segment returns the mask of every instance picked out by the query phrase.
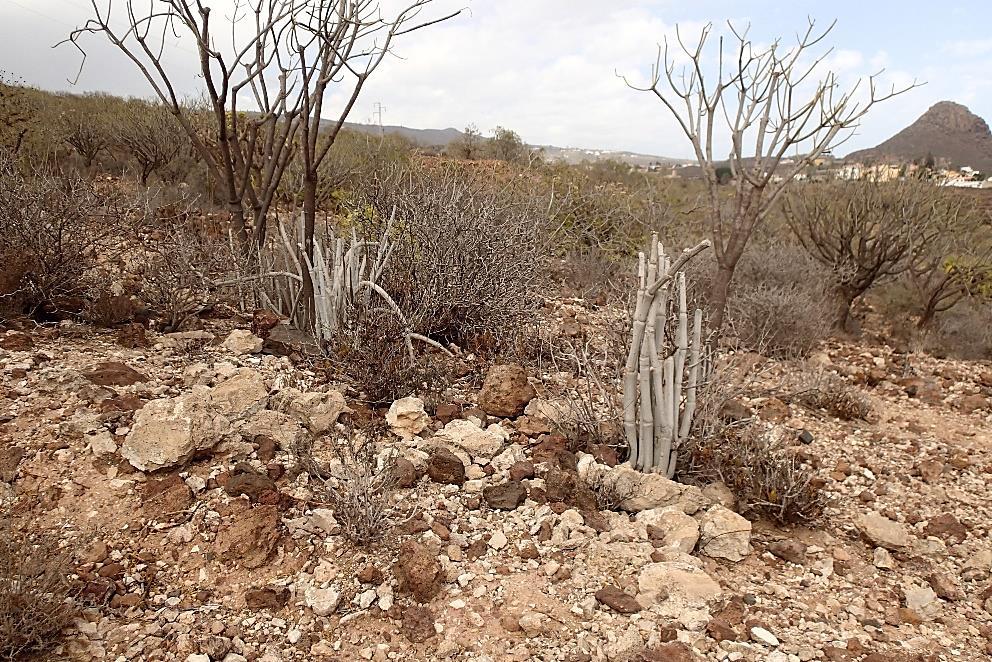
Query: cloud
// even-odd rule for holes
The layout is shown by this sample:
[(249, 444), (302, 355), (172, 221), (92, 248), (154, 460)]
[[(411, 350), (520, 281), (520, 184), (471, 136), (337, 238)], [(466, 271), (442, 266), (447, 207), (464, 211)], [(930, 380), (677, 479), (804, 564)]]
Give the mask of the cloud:
[[(434, 0), (422, 17), (438, 16), (465, 8), (458, 17), (400, 38), (394, 52), (369, 81), (350, 119), (369, 122), (376, 102), (383, 104), (383, 122), (425, 128), (463, 127), (472, 122), (487, 132), (499, 124), (518, 131), (527, 142), (571, 146), (622, 149), (681, 157), (691, 156), (689, 144), (662, 104), (650, 94), (630, 90), (617, 73), (638, 81), (646, 81), (660, 41), (674, 38), (674, 17), (678, 16), (683, 35), (691, 42), (705, 23), (698, 17), (726, 13), (727, 3), (701, 2), (690, 7), (672, 0), (626, 0), (621, 3), (596, 0)], [(892, 34), (892, 43), (880, 40), (872, 25), (853, 24), (861, 31), (839, 43), (842, 33), (834, 32), (821, 46), (837, 45), (822, 66), (837, 73), (843, 88), (885, 67), (884, 84), (904, 85), (918, 77), (932, 83), (889, 102), (870, 115), (849, 148), (873, 145), (902, 128), (937, 100), (947, 98), (987, 105), (992, 92), (985, 59), (976, 55), (992, 50), (992, 40), (946, 41), (940, 66), (930, 64)], [(5, 38), (0, 41), (0, 62), (26, 81), (50, 89), (66, 89), (80, 62), (72, 47), (49, 48), (88, 16), (87, 0), (15, 0), (0, 3), (0, 16)], [(150, 96), (151, 90), (132, 64), (95, 36), (87, 41), (88, 61), (75, 91), (98, 90), (120, 94)], [(751, 35), (758, 44), (770, 43), (777, 29), (787, 36), (784, 47), (794, 35), (765, 10), (754, 9), (737, 23), (751, 22)], [(177, 49), (171, 56), (180, 90), (192, 94), (201, 83), (193, 54)], [(390, 15), (409, 0), (383, 0), (384, 13)], [(332, 96), (331, 108), (345, 99), (341, 92)], [(212, 0), (211, 6), (229, 5), (234, 0)]]

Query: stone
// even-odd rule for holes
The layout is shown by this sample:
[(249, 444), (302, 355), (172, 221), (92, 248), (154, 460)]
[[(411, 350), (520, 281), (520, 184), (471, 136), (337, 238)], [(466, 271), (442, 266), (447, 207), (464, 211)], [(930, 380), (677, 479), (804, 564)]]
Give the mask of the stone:
[(463, 485), (466, 480), (465, 466), (461, 459), (451, 451), (446, 448), (435, 448), (427, 460), (427, 473), (431, 480), (437, 483), (446, 484)]
[(953, 514), (947, 513), (943, 513), (930, 519), (924, 529), (924, 534), (928, 536), (932, 536), (940, 538), (946, 542), (952, 544), (959, 544), (967, 538), (968, 534), (968, 530)]
[(633, 596), (623, 591), (619, 588), (613, 585), (608, 585), (596, 591), (595, 597), (598, 602), (605, 605), (614, 611), (621, 614), (632, 614), (641, 611), (642, 607)]
[(279, 449), (286, 450), (292, 450), (305, 436), (306, 432), (301, 424), (294, 418), (282, 412), (269, 409), (261, 409), (237, 424), (238, 429), (242, 436), (257, 443), (259, 437), (267, 437), (275, 441)]
[(807, 445), (812, 444), (814, 440), (813, 434), (803, 428), (797, 436), (798, 441), (802, 444)]
[(236, 497), (243, 495), (247, 496), (252, 503), (262, 503), (277, 504), (279, 500), (278, 488), (273, 480), (266, 475), (258, 474), (252, 471), (235, 473), (229, 477), (224, 485), (224, 490), (229, 496)]
[(770, 647), (777, 647), (780, 643), (776, 636), (765, 628), (758, 626), (752, 626), (749, 631), (752, 640)]
[(26, 452), (23, 448), (5, 442), (3, 446), (0, 446), (0, 482), (8, 483), (12, 483), (16, 477), (17, 469)]
[(784, 421), (789, 418), (790, 414), (789, 408), (787, 404), (778, 398), (774, 397), (770, 397), (761, 404), (758, 411), (759, 417), (764, 420), (779, 423)]
[(264, 505), (253, 507), (245, 505), (241, 507), (236, 506), (218, 532), (214, 545), (219, 558), (226, 561), (236, 563), (245, 568), (252, 569), (263, 567), (273, 553), (280, 538), (278, 526), (280, 519), (277, 508), (273, 505)]
[(645, 662), (696, 662), (701, 658), (697, 656), (687, 644), (679, 641), (672, 641), (663, 643), (642, 652), (639, 659)]
[(913, 586), (909, 587), (904, 590), (904, 595), (906, 607), (927, 620), (935, 616), (939, 605), (935, 591), (928, 585), (926, 586)]
[(263, 352), (277, 356), (298, 357), (320, 354), (320, 348), (316, 343), (311, 335), (295, 328), (287, 323), (278, 323), (268, 331), (264, 338)]
[(414, 486), (418, 479), (418, 473), (415, 465), (409, 459), (402, 457), (397, 457), (394, 461), (392, 469), (393, 476), (395, 477), (397, 487), (406, 489)]
[(719, 584), (704, 571), (691, 564), (681, 561), (663, 561), (644, 565), (638, 577), (638, 600), (643, 606), (648, 607), (671, 597), (678, 599), (690, 606), (701, 607), (721, 597), (722, 591)]
[(855, 518), (855, 525), (863, 536), (874, 545), (893, 551), (899, 550), (911, 546), (913, 539), (904, 526), (875, 512), (867, 512)]
[(430, 423), (430, 418), (424, 410), (424, 402), (420, 398), (412, 397), (406, 397), (394, 401), (390, 406), (385, 418), (393, 433), (407, 441), (411, 440), (426, 428)]
[(885, 570), (889, 570), (895, 568), (895, 562), (890, 552), (882, 547), (876, 547), (873, 552), (873, 565), (877, 568)]
[(724, 619), (719, 617), (715, 617), (709, 621), (706, 627), (706, 633), (718, 642), (723, 641), (736, 641), (740, 636), (734, 627)]
[(120, 449), (120, 453), (133, 466), (142, 471), (150, 472), (182, 464), (197, 452), (212, 448), (231, 432), (230, 421), (211, 407), (209, 389), (199, 387), (174, 398), (166, 398), (150, 401), (136, 413), (131, 427)]
[(493, 365), (487, 373), (482, 389), (479, 395), (479, 405), (481, 409), (491, 416), (504, 417), (515, 417), (523, 414), (527, 405), (536, 395), (536, 389), (529, 383), (526, 371), (523, 367), (517, 364)]
[(424, 545), (412, 540), (407, 540), (401, 545), (397, 561), (393, 567), (393, 573), (399, 584), (400, 590), (412, 593), (415, 600), (424, 603), (429, 601), (441, 590), (441, 583), (444, 576), (441, 566), (437, 559)]
[(497, 425), (492, 425), (485, 429), (480, 428), (472, 422), (464, 419), (457, 419), (450, 422), (442, 428), (432, 440), (453, 449), (460, 449), (470, 454), (473, 458), (488, 459), (498, 454), (507, 438), (501, 427)]
[(510, 479), (514, 481), (520, 481), (535, 478), (535, 468), (532, 462), (525, 460), (521, 461), (517, 461), (510, 467), (509, 472)]
[(806, 545), (798, 541), (786, 539), (772, 542), (768, 546), (768, 551), (777, 557), (797, 565), (803, 565), (806, 560)]
[(936, 572), (928, 576), (928, 583), (938, 597), (945, 600), (952, 601), (957, 601), (965, 599), (964, 591), (948, 576), (942, 573)]
[(17, 331), (9, 331), (0, 337), (0, 348), (10, 351), (30, 351), (34, 346), (33, 340), (29, 334)]
[(960, 397), (956, 402), (956, 406), (963, 412), (968, 413), (978, 412), (992, 409), (991, 400), (981, 395), (974, 394)]
[(348, 406), (342, 393), (334, 389), (321, 392), (303, 392), (295, 388), (285, 388), (272, 397), (270, 405), (273, 409), (283, 412), (297, 419), (314, 434), (322, 434), (329, 431), (337, 422), (341, 415), (353, 412)]
[(169, 516), (186, 511), (193, 503), (194, 499), (192, 491), (188, 485), (181, 479), (178, 473), (173, 474), (159, 480), (155, 479), (147, 480), (142, 487), (142, 508), (149, 514), (153, 516)]
[(112, 361), (98, 363), (93, 369), (82, 373), (85, 378), (92, 383), (99, 386), (127, 386), (148, 381), (148, 377), (121, 362)]
[(498, 510), (514, 510), (523, 504), (527, 496), (527, 491), (523, 484), (518, 481), (510, 481), (503, 484), (486, 486), (483, 491), (483, 497), (489, 507)]
[(248, 330), (240, 329), (234, 329), (223, 342), (221, 346), (230, 352), (236, 355), (256, 354), (262, 351), (264, 340)]
[(102, 429), (95, 433), (86, 437), (87, 445), (96, 457), (109, 457), (115, 455), (118, 449), (118, 445), (112, 434), (108, 430)]
[(231, 420), (243, 419), (257, 413), (265, 408), (268, 398), (268, 389), (260, 373), (250, 368), (241, 368), (210, 391), (210, 404)]
[(636, 513), (645, 510), (658, 509), (679, 503), (682, 496), (682, 486), (659, 474), (648, 474), (638, 471), (626, 464), (613, 467), (597, 463), (591, 455), (582, 455), (577, 467), (578, 476), (589, 486), (609, 485), (616, 494), (623, 496), (619, 506), (623, 511)]
[(255, 335), (263, 339), (267, 337), (272, 329), (281, 322), (281, 318), (278, 314), (266, 309), (256, 309), (252, 315), (251, 332)]
[(401, 632), (411, 643), (423, 643), (436, 636), (435, 617), (432, 611), (428, 607), (413, 605), (403, 609), (401, 619)]
[(304, 591), (304, 604), (312, 610), (316, 616), (326, 617), (334, 613), (339, 605), (341, 598), (341, 592), (333, 585), (326, 588), (311, 586), (306, 587)]
[[(679, 506), (672, 506), (661, 509), (644, 510), (635, 515), (635, 520), (645, 524), (648, 528), (649, 537), (659, 540), (664, 548), (678, 551), (685, 554), (691, 554), (699, 540), (700, 534), (700, 527), (698, 521), (686, 514)], [(652, 535), (655, 531), (659, 535)]]
[(942, 461), (935, 459), (927, 459), (918, 463), (916, 467), (924, 481), (928, 483), (934, 483), (942, 476), (945, 466)]
[(258, 609), (279, 610), (287, 605), (290, 597), (289, 588), (282, 586), (270, 586), (265, 587), (250, 589), (246, 591), (245, 596), (246, 606), (250, 609), (256, 610)]
[(740, 515), (722, 506), (717, 505), (710, 508), (700, 519), (700, 541), (699, 546), (701, 554), (714, 558), (720, 558), (735, 562), (741, 561), (749, 555), (750, 547), (751, 523)]

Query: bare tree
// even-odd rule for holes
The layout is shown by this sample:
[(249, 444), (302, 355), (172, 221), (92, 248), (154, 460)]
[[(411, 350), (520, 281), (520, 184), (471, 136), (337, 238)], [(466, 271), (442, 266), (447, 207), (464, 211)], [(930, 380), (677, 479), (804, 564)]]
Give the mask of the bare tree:
[[(729, 48), (721, 35), (714, 49), (707, 49), (713, 27), (707, 24), (695, 45), (685, 42), (677, 29), (677, 51), (670, 55), (667, 40), (660, 48), (647, 86), (627, 85), (655, 95), (674, 117), (691, 144), (707, 185), (707, 204), (718, 268), (713, 280), (711, 297), (713, 329), (721, 329), (734, 270), (755, 228), (761, 223), (791, 180), (816, 162), (818, 157), (848, 139), (859, 122), (874, 105), (911, 88), (879, 92), (876, 75), (860, 80), (845, 92), (834, 72), (823, 71), (830, 48), (817, 56), (813, 53), (833, 28), (834, 23), (819, 32), (812, 20), (791, 48), (785, 48), (779, 39), (764, 47), (756, 46), (748, 36), (749, 29), (739, 30), (729, 23)], [(721, 191), (718, 169), (729, 166), (735, 189), (730, 199)], [(725, 158), (716, 152), (726, 139), (730, 146)], [(686, 66), (679, 66), (679, 58), (689, 58)], [(708, 61), (715, 61), (715, 71), (708, 68)]]
[[(203, 0), (161, 0), (152, 4), (131, 0), (120, 2), (91, 0), (92, 18), (70, 33), (69, 40), (86, 56), (79, 40), (87, 34), (101, 34), (139, 68), (159, 99), (179, 121), (224, 196), (243, 247), (250, 243), (245, 221), (250, 216), (256, 240), (264, 240), (265, 222), (277, 186), (292, 154), (299, 105), (292, 104), (290, 83), (283, 75), (273, 82), (268, 75), (273, 63), (286, 56), (286, 38), (302, 3), (295, 0), (236, 0), (227, 21), (215, 21), (213, 11)], [(176, 72), (169, 67), (168, 44), (174, 37), (194, 45), (204, 86), (204, 99), (212, 120), (215, 140), (208, 140), (198, 126), (190, 105), (184, 103), (177, 88)], [(254, 106), (254, 113), (246, 113), (246, 96)], [(230, 38), (229, 48), (220, 47)]]
[[(907, 272), (909, 282), (916, 294), (919, 307), (918, 329), (929, 327), (939, 313), (946, 312), (969, 297), (992, 297), (992, 226), (987, 222), (983, 223), (970, 197), (949, 191), (944, 196), (938, 211), (938, 219), (944, 229), (932, 243), (924, 248), (921, 257), (910, 266)], [(988, 219), (992, 223), (992, 213)]]
[(8, 149), (14, 154), (18, 153), (23, 145), (26, 138), (37, 122), (37, 111), (36, 104), (22, 83), (0, 69), (0, 147)]
[(91, 170), (100, 154), (109, 151), (112, 145), (112, 134), (109, 120), (113, 106), (117, 103), (116, 99), (104, 94), (88, 94), (80, 96), (67, 95), (63, 98), (57, 124), (57, 130), (61, 141), (65, 143), (82, 158), (84, 167), (87, 171)]
[(804, 186), (785, 198), (784, 211), (787, 222), (805, 249), (834, 272), (838, 306), (834, 322), (838, 330), (847, 327), (851, 303), (876, 283), (905, 272), (912, 267), (920, 268), (929, 248), (948, 233), (956, 231), (958, 208), (945, 191), (925, 181), (915, 180), (884, 182), (869, 179), (855, 182), (834, 182), (829, 184)]
[(167, 166), (178, 157), (188, 144), (189, 140), (181, 126), (170, 111), (160, 103), (150, 103), (140, 100), (131, 100), (125, 103), (113, 119), (113, 133), (117, 142), (137, 163), (141, 184), (146, 187), (151, 175)]
[[(303, 251), (306, 260), (313, 261), (315, 227), (320, 169), (367, 81), (389, 53), (394, 40), (398, 37), (454, 17), (458, 12), (428, 20), (420, 20), (421, 11), (433, 0), (414, 0), (393, 17), (385, 18), (378, 2), (373, 0), (303, 2), (301, 10), (294, 15), (294, 28), (288, 37), (293, 58), (279, 64), (284, 79), (292, 73), (298, 75), (300, 84), (297, 100), (300, 129), (299, 151), (302, 162), (303, 216)], [(325, 96), (332, 87), (344, 92), (345, 101), (334, 119), (324, 126)], [(313, 298), (313, 284), (305, 272), (303, 300), (310, 303)]]

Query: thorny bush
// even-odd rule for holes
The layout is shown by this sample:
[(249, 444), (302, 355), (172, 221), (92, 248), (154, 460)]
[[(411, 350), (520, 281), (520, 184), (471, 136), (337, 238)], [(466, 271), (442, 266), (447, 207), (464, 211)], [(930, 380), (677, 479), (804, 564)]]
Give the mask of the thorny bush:
[(356, 545), (365, 545), (375, 542), (391, 531), (393, 527), (409, 519), (410, 513), (403, 509), (397, 494), (398, 478), (392, 459), (377, 455), (377, 443), (386, 432), (381, 422), (374, 422), (368, 429), (359, 430), (343, 425), (335, 432), (321, 437), (322, 445), (328, 445), (327, 452), (331, 457), (325, 468), (313, 455), (313, 442), (309, 440), (298, 442), (294, 449), (304, 470), (315, 480), (315, 496), (329, 504), (345, 536)]
[(482, 348), (502, 346), (515, 329), (531, 316), (538, 304), (536, 293), (540, 254), (534, 200), (515, 188), (515, 181), (496, 182), (482, 173), (450, 164), (391, 169), (375, 179), (356, 210), (370, 236), (378, 237), (395, 208), (394, 249), (381, 283), (399, 305), (414, 331), (444, 343), (472, 344)]
[(45, 535), (29, 534), (14, 530), (9, 523), (0, 525), (0, 659), (13, 661), (32, 654), (37, 655), (52, 648), (60, 641), (62, 631), (71, 623), (74, 612), (72, 600), (74, 590), (67, 572), (71, 565), (66, 553), (60, 549), (55, 539)]
[(88, 278), (91, 268), (101, 259), (107, 260), (119, 247), (119, 236), (124, 213), (121, 196), (98, 189), (93, 182), (72, 173), (38, 171), (25, 173), (8, 157), (0, 154), (0, 313), (57, 316), (70, 312), (77, 313), (90, 285)]

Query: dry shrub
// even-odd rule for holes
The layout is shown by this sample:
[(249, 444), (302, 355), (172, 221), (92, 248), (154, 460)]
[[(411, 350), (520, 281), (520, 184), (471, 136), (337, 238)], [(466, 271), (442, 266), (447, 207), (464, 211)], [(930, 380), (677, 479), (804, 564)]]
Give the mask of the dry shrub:
[(564, 296), (572, 296), (602, 304), (625, 299), (631, 291), (636, 290), (633, 271), (629, 267), (630, 260), (617, 261), (603, 248), (594, 246), (572, 250), (553, 266), (553, 275), (559, 283)]
[(736, 497), (738, 513), (751, 519), (768, 518), (782, 524), (811, 524), (823, 514), (824, 498), (811, 467), (802, 463), (797, 456), (782, 440), (757, 422), (721, 426), (718, 433), (702, 437), (694, 437), (682, 451), (679, 479), (699, 485), (721, 480)]
[(386, 220), (395, 212), (394, 249), (380, 283), (398, 303), (414, 331), (444, 343), (453, 342), (463, 345), (501, 346), (536, 309), (539, 249), (534, 200), (515, 188), (515, 180), (500, 184), (485, 173), (461, 168), (455, 163), (428, 167), (395, 168), (373, 181), (357, 209), (362, 223), (373, 237), (380, 237)]
[(9, 315), (19, 313), (57, 315), (67, 310), (78, 312), (78, 302), (85, 296), (90, 284), (90, 271), (100, 258), (106, 258), (118, 248), (123, 208), (120, 196), (95, 189), (93, 182), (71, 173), (22, 172), (12, 159), (0, 154), (0, 287), (0, 304)]
[(72, 621), (74, 611), (71, 599), (74, 592), (67, 573), (71, 565), (68, 555), (60, 548), (54, 539), (44, 535), (29, 535), (12, 529), (7, 525), (0, 525), (0, 660), (15, 660), (31, 655), (37, 655), (52, 648), (60, 641), (62, 632)]
[(811, 409), (822, 410), (835, 417), (844, 420), (868, 420), (873, 412), (870, 402), (865, 395), (852, 386), (842, 377), (834, 373), (822, 371), (805, 371), (799, 376), (798, 384), (787, 390), (781, 398), (787, 402), (795, 402)]
[(729, 328), (744, 346), (763, 355), (778, 358), (801, 358), (807, 356), (828, 334), (832, 317), (836, 309), (831, 286), (831, 273), (799, 247), (781, 243), (774, 243), (750, 251), (742, 258), (735, 273), (732, 293), (729, 299), (727, 317)]
[(443, 365), (439, 364), (440, 356), (434, 352), (417, 352), (415, 363), (411, 363), (405, 342), (403, 326), (392, 312), (384, 309), (373, 309), (360, 316), (350, 328), (345, 329), (335, 343), (329, 359), (345, 378), (352, 382), (360, 393), (360, 398), (371, 405), (387, 405), (397, 399), (415, 394), (427, 395), (441, 393), (445, 385)]
[(206, 305), (214, 288), (213, 282), (232, 262), (229, 258), (228, 245), (221, 241), (212, 240), (202, 235), (191, 222), (175, 222), (142, 238), (146, 255), (145, 263), (141, 267), (141, 285), (139, 297), (162, 322), (163, 328), (168, 331), (177, 330)]
[(107, 328), (113, 327), (132, 320), (136, 311), (136, 305), (128, 295), (116, 294), (105, 288), (100, 290), (88, 303), (84, 311), (84, 318), (94, 325)]
[(410, 513), (402, 508), (397, 495), (398, 482), (393, 462), (377, 455), (376, 444), (387, 433), (380, 420), (361, 432), (349, 427), (321, 438), (333, 459), (324, 468), (313, 456), (312, 442), (306, 441), (297, 444), (295, 451), (303, 467), (317, 483), (315, 490), (316, 497), (330, 505), (344, 535), (356, 545), (365, 545), (378, 541), (394, 527), (410, 518)]
[(809, 524), (816, 521), (822, 514), (824, 499), (812, 468), (802, 463), (780, 436), (753, 418), (729, 422), (724, 414), (728, 403), (758, 389), (757, 385), (765, 376), (765, 371), (749, 363), (722, 362), (716, 366), (708, 382), (699, 392), (693, 430), (685, 444), (680, 448), (676, 477), (681, 482), (703, 486), (720, 480), (734, 493), (740, 514), (750, 518), (768, 518), (783, 524)]
[(992, 303), (978, 301), (961, 304), (937, 319), (936, 323), (921, 336), (918, 342), (921, 349), (937, 357), (952, 357), (965, 360), (989, 360), (992, 356), (992, 326), (989, 322), (992, 317)]

